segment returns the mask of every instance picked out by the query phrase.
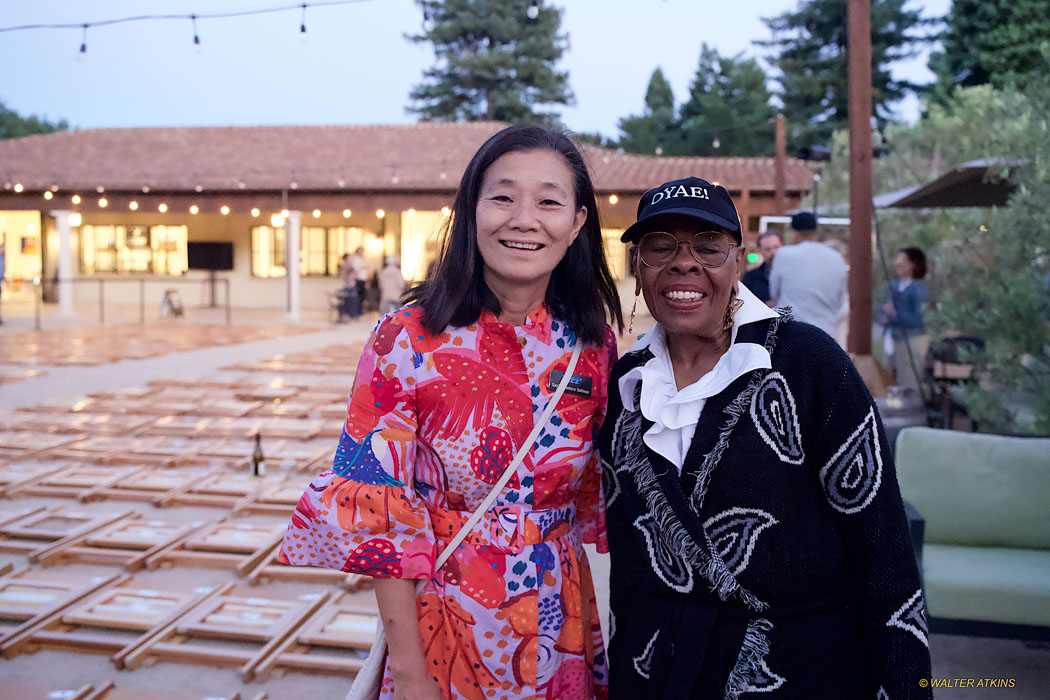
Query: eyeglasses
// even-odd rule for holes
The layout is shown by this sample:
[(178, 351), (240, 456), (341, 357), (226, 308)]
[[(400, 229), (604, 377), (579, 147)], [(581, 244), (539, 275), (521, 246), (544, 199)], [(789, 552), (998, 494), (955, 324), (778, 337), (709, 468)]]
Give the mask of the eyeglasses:
[(687, 240), (680, 240), (670, 233), (657, 231), (645, 234), (638, 243), (640, 259), (645, 266), (652, 268), (662, 267), (671, 261), (677, 254), (679, 246), (684, 243), (688, 245), (689, 252), (694, 260), (702, 266), (712, 268), (720, 267), (725, 263), (732, 249), (736, 247), (724, 233), (713, 231), (698, 232)]

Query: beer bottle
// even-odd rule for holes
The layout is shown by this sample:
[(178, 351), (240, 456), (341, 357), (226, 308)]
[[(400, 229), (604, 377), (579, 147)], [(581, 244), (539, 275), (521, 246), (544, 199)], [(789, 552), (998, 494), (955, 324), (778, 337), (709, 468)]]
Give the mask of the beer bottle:
[(251, 460), (251, 474), (254, 476), (263, 476), (265, 472), (265, 468), (264, 457), (261, 445), (261, 434), (257, 433), (255, 436), (255, 444)]

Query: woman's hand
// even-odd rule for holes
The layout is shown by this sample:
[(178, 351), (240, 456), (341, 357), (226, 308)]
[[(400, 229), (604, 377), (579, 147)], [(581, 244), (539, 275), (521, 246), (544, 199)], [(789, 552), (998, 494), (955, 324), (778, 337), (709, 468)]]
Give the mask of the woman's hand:
[(394, 696), (396, 700), (444, 700), (441, 692), (436, 682), (424, 673), (416, 672), (402, 676), (397, 675), (392, 672)]

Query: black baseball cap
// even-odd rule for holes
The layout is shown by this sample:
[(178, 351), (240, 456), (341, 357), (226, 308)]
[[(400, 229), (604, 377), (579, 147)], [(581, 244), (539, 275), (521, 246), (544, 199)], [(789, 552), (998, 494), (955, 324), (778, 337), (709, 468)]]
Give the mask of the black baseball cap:
[(636, 242), (649, 231), (658, 230), (665, 217), (672, 215), (683, 216), (722, 228), (729, 232), (738, 244), (742, 242), (740, 220), (735, 206), (727, 190), (720, 185), (714, 185), (699, 177), (690, 177), (671, 181), (645, 192), (640, 199), (637, 214), (637, 221), (625, 231), (621, 238), (622, 242)]
[(811, 231), (817, 229), (817, 217), (812, 213), (804, 210), (793, 215), (790, 225), (791, 229), (798, 231)]

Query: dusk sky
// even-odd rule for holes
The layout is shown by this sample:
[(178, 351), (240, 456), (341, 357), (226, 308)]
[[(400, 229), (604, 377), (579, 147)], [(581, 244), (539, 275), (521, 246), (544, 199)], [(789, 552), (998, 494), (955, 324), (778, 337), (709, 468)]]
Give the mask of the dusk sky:
[[(43, 29), (0, 33), (0, 65), (4, 65), (0, 100), (19, 113), (66, 119), (76, 128), (195, 125), (326, 124), (410, 123), (416, 117), (406, 112), (409, 92), (432, 60), (430, 45), (407, 42), (403, 35), (420, 30), (422, 16), (412, 0), (364, 0), (350, 5), (310, 7), (306, 12), (307, 42), (299, 40), (300, 9), (250, 17), (198, 20), (201, 51), (194, 51), (191, 21), (155, 20), (90, 28), (85, 61), (77, 61), (81, 29)], [(752, 41), (770, 37), (762, 19), (795, 7), (796, 0), (563, 0), (553, 3), (565, 9), (562, 28), (571, 44), (560, 66), (568, 71), (577, 103), (561, 112), (570, 129), (616, 135), (618, 118), (641, 111), (648, 78), (659, 65), (672, 83), (678, 105), (686, 98), (704, 40), (724, 54), (762, 55)], [(296, 3), (279, 0), (93, 0), (40, 0), (17, 2), (7, 0), (0, 7), (0, 28), (29, 24), (82, 23), (146, 14), (186, 14), (283, 7)], [(899, 74), (921, 81), (930, 79), (925, 56), (895, 68)], [(913, 0), (928, 17), (946, 13), (951, 0)], [(918, 107), (913, 101), (900, 106), (899, 116), (914, 119)]]

